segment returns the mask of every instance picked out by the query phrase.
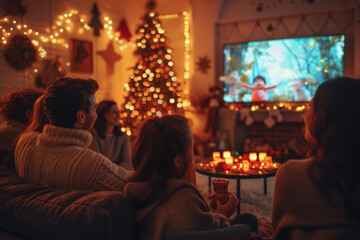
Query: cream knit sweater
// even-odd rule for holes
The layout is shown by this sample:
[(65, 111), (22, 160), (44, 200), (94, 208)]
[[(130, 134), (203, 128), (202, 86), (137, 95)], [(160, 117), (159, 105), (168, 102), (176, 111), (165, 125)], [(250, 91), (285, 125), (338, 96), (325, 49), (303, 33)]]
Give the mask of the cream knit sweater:
[(125, 181), (131, 172), (124, 169), (113, 163), (106, 157), (87, 148), (92, 140), (91, 132), (84, 130), (64, 128), (47, 125), (44, 128), (43, 133), (33, 132), (26, 133), (21, 136), (15, 150), (15, 165), (19, 175), (28, 179), (49, 187), (83, 190), (122, 190)]

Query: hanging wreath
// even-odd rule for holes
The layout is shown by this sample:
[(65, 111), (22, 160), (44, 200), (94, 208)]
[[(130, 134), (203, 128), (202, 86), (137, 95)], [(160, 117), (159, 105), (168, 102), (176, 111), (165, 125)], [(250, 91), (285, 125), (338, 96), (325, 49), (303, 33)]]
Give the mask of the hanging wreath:
[(5, 46), (4, 52), (6, 61), (17, 70), (23, 70), (29, 67), (35, 62), (36, 62), (37, 56), (37, 50), (28, 37), (24, 35), (14, 35)]

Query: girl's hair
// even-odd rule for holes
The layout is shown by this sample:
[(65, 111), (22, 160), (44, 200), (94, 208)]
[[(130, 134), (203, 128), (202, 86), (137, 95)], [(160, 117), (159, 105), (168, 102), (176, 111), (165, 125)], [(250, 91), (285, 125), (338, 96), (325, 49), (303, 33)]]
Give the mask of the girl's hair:
[(16, 90), (5, 95), (0, 98), (0, 114), (4, 116), (5, 120), (15, 120), (24, 124), (28, 125), (30, 121), (25, 114), (26, 110), (33, 110), (33, 106), (35, 102), (44, 92), (44, 90), (37, 88), (21, 88), (23, 89)]
[(34, 103), (32, 120), (28, 127), (26, 128), (25, 132), (35, 131), (40, 132), (44, 131), (43, 130), (43, 127), (50, 122), (46, 114), (45, 113), (45, 107), (43, 102), (44, 96), (43, 94), (42, 96), (38, 98), (36, 102)]
[(133, 149), (133, 165), (136, 172), (127, 180), (130, 182), (149, 182), (150, 184), (148, 195), (150, 195), (149, 199), (150, 201), (160, 194), (165, 184), (167, 179), (176, 178), (182, 178), (188, 169), (189, 163), (188, 161), (182, 161), (182, 166), (179, 172), (174, 165), (174, 160), (178, 155), (185, 160), (191, 145), (192, 139), (192, 134), (186, 118), (179, 115), (168, 115), (158, 118), (153, 118), (146, 121), (142, 127), (139, 135)]
[[(94, 124), (94, 128), (99, 136), (101, 138), (105, 138), (106, 123), (105, 114), (106, 113), (110, 110), (113, 105), (116, 105), (116, 102), (111, 100), (104, 100), (100, 102), (99, 102), (97, 106), (96, 113), (97, 111), (97, 118)], [(120, 136), (124, 133), (121, 132), (119, 127), (115, 126), (113, 132), (115, 136)]]
[[(341, 77), (322, 83), (317, 90), (313, 99), (311, 109), (312, 113), (306, 119), (306, 129), (307, 135), (314, 141), (314, 148), (310, 155), (314, 157), (314, 163), (309, 169), (309, 173), (312, 180), (326, 197), (331, 204), (340, 204), (345, 208), (349, 215), (358, 221), (360, 220), (360, 183), (359, 179), (360, 159), (360, 149), (359, 145), (360, 129), (360, 80), (350, 79), (352, 78)], [(340, 196), (340, 203), (338, 200)]]

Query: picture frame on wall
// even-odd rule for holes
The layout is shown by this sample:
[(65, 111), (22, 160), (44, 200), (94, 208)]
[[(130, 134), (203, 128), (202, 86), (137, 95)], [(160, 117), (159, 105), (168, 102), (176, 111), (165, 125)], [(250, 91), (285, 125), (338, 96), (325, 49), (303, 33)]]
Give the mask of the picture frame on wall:
[(70, 71), (73, 72), (82, 73), (86, 73), (90, 74), (93, 73), (93, 49), (92, 42), (90, 41), (74, 39), (70, 39), (70, 47), (69, 45), (70, 53)]

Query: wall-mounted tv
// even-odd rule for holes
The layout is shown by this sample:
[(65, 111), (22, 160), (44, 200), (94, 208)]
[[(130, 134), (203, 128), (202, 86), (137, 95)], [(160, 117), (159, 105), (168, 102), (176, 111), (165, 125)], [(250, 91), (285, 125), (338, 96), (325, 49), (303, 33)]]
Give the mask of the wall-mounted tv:
[(340, 34), (338, 35), (316, 36), (311, 37), (293, 38), (227, 44), (223, 46), (223, 58), (224, 62), (223, 71), (223, 76), (219, 78), (223, 83), (223, 97), (225, 102), (307, 102), (311, 100), (319, 84), (329, 79), (344, 75), (344, 65), (345, 35)]

